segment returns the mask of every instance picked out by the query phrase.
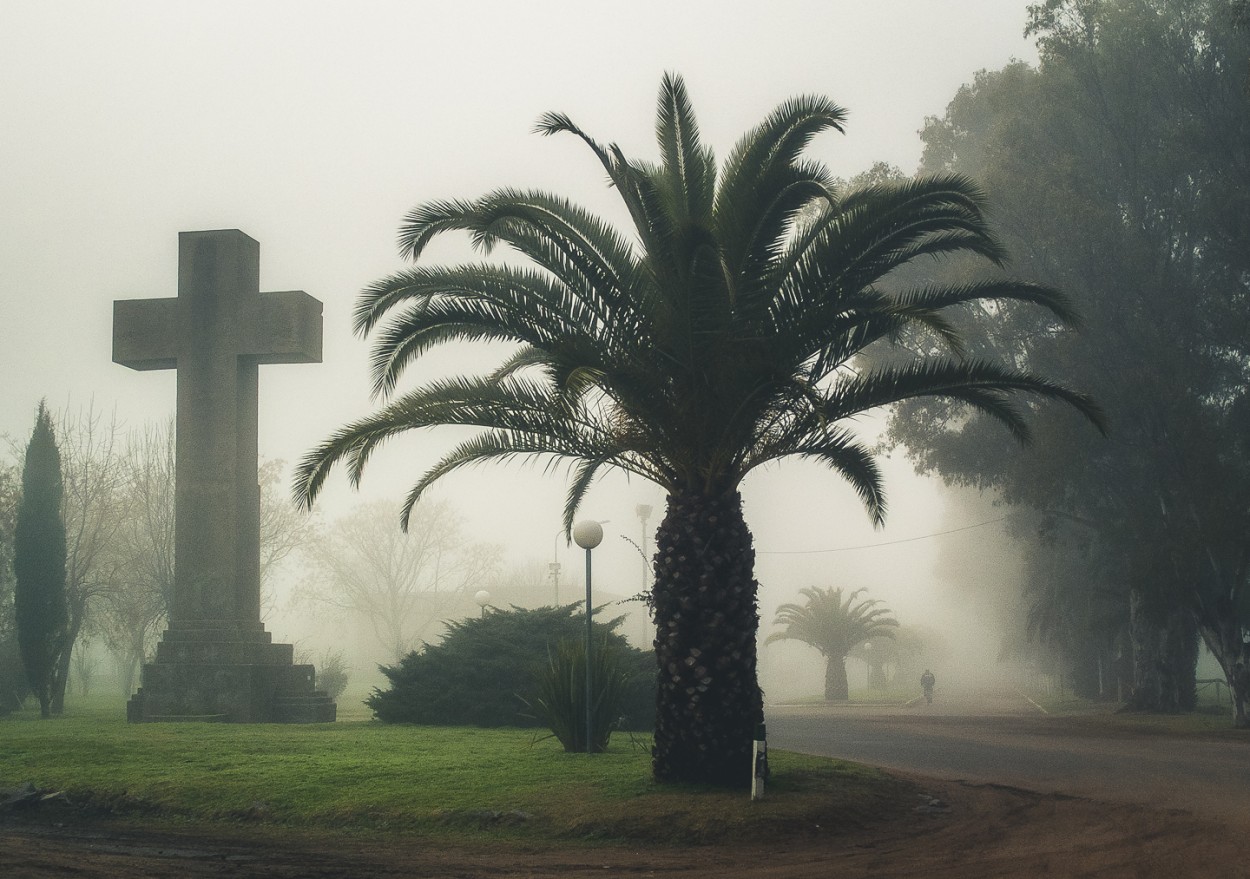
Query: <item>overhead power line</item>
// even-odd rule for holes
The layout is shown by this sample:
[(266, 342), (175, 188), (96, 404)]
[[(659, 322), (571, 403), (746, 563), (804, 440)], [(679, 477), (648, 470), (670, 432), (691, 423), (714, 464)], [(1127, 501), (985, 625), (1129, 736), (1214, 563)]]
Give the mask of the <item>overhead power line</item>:
[(919, 541), (975, 529), (1004, 521), (1012, 516), (1010, 514), (993, 519), (944, 531), (895, 540), (861, 545), (825, 549), (777, 551), (760, 550), (757, 554), (763, 555), (767, 554), (786, 555), (833, 553), (877, 548)]

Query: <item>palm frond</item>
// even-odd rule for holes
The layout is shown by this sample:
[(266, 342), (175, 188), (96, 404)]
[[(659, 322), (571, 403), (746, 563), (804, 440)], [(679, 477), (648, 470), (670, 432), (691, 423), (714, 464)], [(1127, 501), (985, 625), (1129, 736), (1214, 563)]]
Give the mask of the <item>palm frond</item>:
[(1019, 301), (1041, 306), (1067, 327), (1076, 328), (1080, 327), (1080, 317), (1070, 297), (1049, 286), (1018, 280), (996, 278), (954, 285), (944, 285), (909, 288), (895, 296), (896, 307), (905, 310), (917, 310), (933, 312), (955, 306), (990, 301)]
[(846, 429), (825, 425), (815, 429), (809, 424), (801, 424), (771, 443), (762, 442), (752, 455), (741, 464), (744, 473), (771, 461), (793, 456), (817, 461), (843, 476), (859, 496), (874, 525), (878, 527), (884, 524), (887, 508), (883, 476), (871, 449), (861, 443)]
[(588, 145), (600, 161), (630, 214), (635, 231), (639, 236), (643, 251), (648, 254), (658, 252), (663, 236), (656, 237), (655, 229), (664, 224), (654, 186), (645, 168), (632, 164), (616, 144), (603, 146), (590, 137), (564, 114), (548, 113), (541, 118), (535, 129), (541, 134), (571, 133)]
[(527, 370), (535, 368), (541, 369), (550, 377), (552, 373), (553, 364), (550, 354), (542, 348), (527, 345), (521, 347), (517, 350), (490, 373), (488, 380), (496, 383), (515, 376)]
[(856, 600), (865, 592), (865, 588), (855, 589), (844, 597), (842, 588), (830, 589), (810, 587), (800, 590), (807, 601), (803, 604), (789, 603), (779, 606), (773, 624), (786, 627), (767, 636), (766, 644), (782, 640), (798, 640), (817, 648), (824, 656), (841, 658), (856, 645), (875, 637), (893, 637), (892, 629), (899, 624), (877, 599)]
[(711, 152), (702, 145), (699, 130), (684, 82), (678, 74), (666, 73), (662, 80), (657, 110), (656, 135), (661, 152), (663, 175), (669, 183), (669, 212), (673, 215), (678, 226), (700, 224), (706, 226), (710, 224), (712, 205), (715, 193), (716, 175), (715, 163)]
[(950, 361), (933, 361), (929, 360), (900, 367), (884, 368), (849, 378), (830, 390), (823, 411), (824, 416), (834, 421), (908, 399), (931, 396), (958, 398), (975, 406), (990, 416), (1003, 421), (1014, 432), (1013, 420), (1005, 407), (991, 402), (1009, 392), (1022, 393), (1061, 401), (1080, 412), (1101, 431), (1105, 433), (1106, 421), (1101, 408), (1087, 396), (1035, 375), (982, 360)]
[(475, 224), (474, 217), (476, 204), (462, 200), (440, 200), (418, 206), (406, 215), (399, 232), (398, 243), (401, 255), (415, 262), (432, 239), (442, 233), (453, 231), (473, 231)]
[(593, 458), (582, 458), (576, 466), (574, 474), (568, 485), (563, 511), (562, 526), (566, 533), (571, 534), (577, 511), (601, 469), (610, 462), (609, 456), (600, 456)]
[[(580, 474), (584, 469), (585, 464), (578, 465), (589, 451), (585, 445), (560, 442), (555, 438), (541, 433), (496, 429), (478, 435), (462, 442), (446, 454), (419, 479), (408, 492), (401, 510), (401, 526), (406, 530), (411, 511), (431, 485), (463, 467), (480, 465), (492, 461), (552, 459), (553, 464), (563, 460), (577, 467)], [(605, 450), (600, 456), (620, 467), (622, 462), (616, 460), (617, 450)]]
[(846, 194), (835, 210), (826, 211), (802, 234), (790, 242), (778, 263), (774, 282), (778, 288), (778, 323), (786, 327), (807, 307), (851, 295), (921, 255), (954, 252), (974, 253), (997, 263), (1004, 258), (1003, 250), (990, 230), (982, 212), (983, 194), (972, 182), (955, 174), (877, 185)]

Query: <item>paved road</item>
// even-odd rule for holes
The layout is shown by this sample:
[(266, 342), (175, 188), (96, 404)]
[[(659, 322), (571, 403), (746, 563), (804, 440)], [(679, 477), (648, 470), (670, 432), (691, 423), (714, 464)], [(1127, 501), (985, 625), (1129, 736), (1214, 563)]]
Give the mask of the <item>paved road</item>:
[(940, 696), (931, 707), (921, 703), (905, 707), (773, 706), (768, 709), (768, 734), (770, 746), (806, 753), (826, 755), (934, 777), (1002, 784), (1045, 792), (1182, 809), (1199, 814), (1250, 821), (1250, 742), (1185, 739), (1128, 731), (1070, 718), (1046, 716), (1019, 694), (1002, 694), (983, 696)]

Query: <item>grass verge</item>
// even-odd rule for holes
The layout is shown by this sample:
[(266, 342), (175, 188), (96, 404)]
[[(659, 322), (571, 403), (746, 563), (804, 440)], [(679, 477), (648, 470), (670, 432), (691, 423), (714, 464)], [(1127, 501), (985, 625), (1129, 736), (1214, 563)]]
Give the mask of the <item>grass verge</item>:
[(764, 800), (752, 803), (746, 792), (654, 785), (650, 778), (649, 745), (618, 734), (604, 755), (566, 754), (553, 740), (537, 741), (529, 730), (392, 726), (364, 720), (315, 725), (127, 724), (116, 710), (68, 710), (68, 715), (43, 722), (31, 711), (0, 720), (0, 790), (31, 784), (42, 790), (62, 791), (79, 816), (170, 827), (211, 824), (335, 832), (381, 832), (453, 837), (488, 835), (522, 841), (647, 841), (672, 844), (754, 842), (855, 828), (902, 812), (911, 795), (910, 788), (877, 770), (855, 764), (776, 751), (770, 754), (773, 775)]
[(1102, 702), (1079, 697), (1069, 693), (1031, 695), (1032, 700), (1052, 716), (1064, 718), (1073, 730), (1094, 729), (1112, 733), (1160, 735), (1181, 738), (1213, 739), (1250, 742), (1248, 731), (1232, 727), (1230, 707), (1213, 701), (1200, 700), (1195, 711), (1179, 714), (1161, 714), (1131, 710), (1118, 703)]

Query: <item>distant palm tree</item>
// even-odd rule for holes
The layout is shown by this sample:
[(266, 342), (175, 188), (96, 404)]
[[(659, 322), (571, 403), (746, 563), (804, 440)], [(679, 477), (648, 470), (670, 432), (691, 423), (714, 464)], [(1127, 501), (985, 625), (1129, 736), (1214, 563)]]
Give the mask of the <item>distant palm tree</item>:
[[(1029, 434), (1022, 414), (1008, 399), (1015, 391), (1059, 399), (1098, 419), (1088, 399), (1030, 374), (982, 361), (943, 357), (872, 367), (861, 356), (889, 346), (908, 326), (924, 326), (960, 354), (960, 342), (941, 313), (946, 307), (999, 299), (1026, 300), (1068, 317), (1063, 298), (1047, 288), (1002, 279), (958, 287), (924, 286), (887, 294), (880, 279), (915, 258), (969, 251), (999, 262), (1003, 255), (985, 224), (980, 191), (967, 178), (945, 176), (841, 192), (825, 168), (800, 156), (812, 137), (828, 129), (842, 130), (843, 110), (822, 97), (791, 98), (742, 139), (719, 170), (700, 133), (680, 77), (663, 78), (656, 126), (661, 162), (629, 160), (618, 147), (597, 144), (564, 115), (548, 114), (538, 125), (542, 134), (571, 133), (590, 146), (632, 219), (632, 239), (560, 196), (506, 188), (473, 201), (439, 201), (413, 209), (399, 233), (403, 251), (415, 261), (440, 233), (464, 230), (484, 252), (504, 243), (525, 261), (415, 267), (377, 282), (361, 295), (355, 329), (376, 335), (372, 358), (376, 394), (394, 399), (374, 414), (343, 428), (307, 455), (297, 474), (296, 495), (311, 505), (333, 465), (343, 461), (354, 484), (379, 444), (398, 433), (445, 424), (478, 428), (422, 475), (410, 492), (402, 518), (433, 482), (463, 467), (495, 459), (564, 459), (573, 467), (563, 517), (567, 530), (588, 490), (605, 468), (619, 468), (657, 483), (668, 491), (667, 511), (657, 531), (654, 558), (659, 696), (652, 769), (657, 779), (741, 785), (763, 706), (756, 673), (757, 591), (751, 535), (744, 518), (738, 484), (756, 467), (790, 455), (816, 461), (845, 475), (879, 524), (886, 513), (881, 477), (870, 450), (845, 425), (860, 413), (916, 396), (953, 396), (997, 418), (1022, 440)], [(512, 353), (485, 377), (442, 379), (398, 395), (397, 382), (407, 367), (434, 347), (463, 341), (512, 344)]]
[(881, 601), (869, 599), (855, 601), (866, 589), (856, 589), (843, 598), (842, 588), (824, 589), (813, 587), (800, 590), (808, 601), (802, 605), (787, 603), (778, 608), (773, 625), (785, 625), (785, 630), (768, 635), (766, 643), (784, 640), (798, 640), (817, 648), (826, 659), (825, 700), (846, 700), (850, 696), (845, 663), (846, 655), (858, 645), (870, 640), (894, 637), (893, 629), (899, 625), (886, 608), (878, 606)]

